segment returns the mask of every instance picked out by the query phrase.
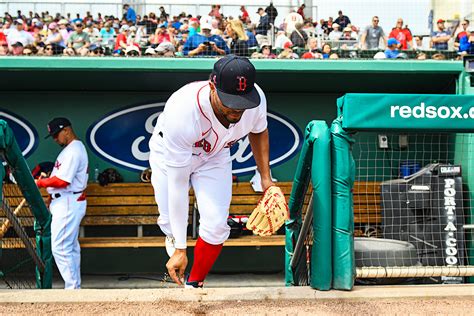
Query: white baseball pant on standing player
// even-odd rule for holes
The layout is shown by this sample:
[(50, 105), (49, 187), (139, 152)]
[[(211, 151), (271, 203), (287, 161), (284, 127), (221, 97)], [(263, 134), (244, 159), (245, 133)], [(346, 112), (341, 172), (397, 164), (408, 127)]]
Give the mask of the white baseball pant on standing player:
[(86, 212), (86, 201), (82, 193), (86, 189), (88, 176), (87, 172), (88, 168), (88, 159), (86, 150), (83, 144), (78, 140), (74, 140), (62, 150), (57, 159), (51, 175), (69, 183), (68, 187), (62, 188), (47, 188), (48, 193), (52, 196), (52, 200), (49, 208), (52, 215), (51, 231), (52, 245), (52, 251), (56, 264), (65, 283), (65, 289), (77, 289), (81, 287), (80, 263), (80, 245), (78, 239), (80, 223)]
[[(175, 239), (175, 248), (186, 249), (186, 242), (189, 205), (188, 190), (182, 190), (183, 186), (188, 188), (191, 184), (195, 192), (200, 214), (200, 237), (209, 244), (221, 244), (228, 238), (230, 231), (227, 221), (232, 194), (232, 174), (230, 148), (233, 144), (250, 133), (262, 133), (267, 127), (267, 119), (266, 98), (261, 89), (255, 84), (261, 99), (260, 106), (245, 111), (240, 121), (226, 128), (220, 123), (214, 113), (209, 99), (210, 89), (208, 80), (189, 84), (176, 91), (168, 100), (164, 110), (159, 117), (150, 142), (150, 165), (152, 169), (152, 182), (160, 214), (157, 223), (166, 235)], [(168, 181), (168, 175), (173, 172), (180, 177), (178, 183)], [(182, 122), (193, 122), (183, 128)]]

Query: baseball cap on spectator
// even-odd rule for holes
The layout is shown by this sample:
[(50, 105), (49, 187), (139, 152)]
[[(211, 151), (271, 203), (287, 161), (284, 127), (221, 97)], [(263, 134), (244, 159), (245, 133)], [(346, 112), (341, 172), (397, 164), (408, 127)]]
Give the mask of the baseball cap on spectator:
[(93, 25), (93, 22), (91, 21), (87, 21), (86, 24), (87, 27), (89, 27)]
[(23, 43), (19, 41), (17, 42), (16, 42), (10, 46), (16, 47), (19, 46), (21, 46), (23, 47)]
[(121, 26), (117, 23), (113, 23), (112, 27), (115, 29), (119, 29), (120, 27)]
[(269, 48), (271, 51), (272, 47), (269, 43), (265, 43), (263, 44), (262, 44), (260, 48), (260, 52), (262, 52), (264, 48)]
[(373, 58), (377, 60), (386, 59), (386, 56), (384, 52), (379, 52), (375, 54)]
[(155, 52), (158, 53), (173, 52), (173, 53), (175, 52), (175, 48), (173, 44), (169, 42), (162, 42), (155, 48)]
[(45, 139), (50, 137), (51, 136), (55, 137), (54, 136), (58, 134), (61, 130), (68, 126), (71, 126), (71, 123), (67, 118), (62, 117), (56, 118), (55, 118), (50, 121), (47, 125), (48, 133), (49, 133), (45, 138)]
[(156, 53), (154, 48), (150, 47), (148, 47), (145, 51), (145, 55), (155, 55)]
[(51, 30), (56, 29), (58, 27), (57, 23), (53, 22), (54, 23), (49, 24), (48, 28)]
[(162, 23), (157, 26), (160, 28), (166, 28), (166, 24), (164, 23)]
[(254, 86), (256, 74), (255, 68), (247, 58), (230, 54), (218, 60), (214, 65), (213, 70), (211, 75), (211, 79), (215, 86), (219, 98), (226, 107), (237, 110), (243, 110), (257, 107), (260, 103), (260, 96), (257, 90)]
[(120, 28), (120, 32), (127, 31), (129, 31), (130, 27), (128, 25), (124, 25)]
[(36, 18), (33, 18), (31, 21), (32, 24), (34, 24), (40, 21)]
[(352, 29), (349, 27), (345, 27), (343, 30), (343, 32), (352, 32)]
[(130, 32), (136, 32), (137, 30), (136, 26), (132, 26), (129, 28)]
[(212, 30), (212, 28), (211, 24), (207, 23), (202, 23), (201, 26), (201, 30), (205, 29)]
[(294, 46), (293, 45), (291, 41), (289, 41), (285, 43), (283, 47), (285, 49), (290, 49)]
[(446, 21), (443, 19), (439, 19), (438, 18), (437, 23), (443, 23)]
[(333, 30), (335, 28), (340, 28), (340, 25), (336, 23), (333, 23), (332, 26)]
[(68, 20), (64, 19), (60, 19), (62, 20), (59, 20), (58, 25), (65, 25), (69, 24)]
[(387, 44), (388, 46), (397, 45), (401, 43), (394, 38), (389, 38)]
[(73, 24), (76, 26), (83, 26), (83, 25), (82, 21), (77, 21)]
[(129, 45), (131, 46), (127, 46), (126, 50), (125, 48), (125, 53), (128, 54), (130, 52), (134, 51), (138, 53), (140, 52), (138, 48), (139, 47), (137, 47), (134, 45)]
[(314, 59), (315, 57), (313, 53), (309, 52), (305, 52), (301, 57), (303, 59)]
[(22, 19), (16, 19), (14, 22), (15, 25), (19, 25), (19, 24), (23, 25), (24, 23)]

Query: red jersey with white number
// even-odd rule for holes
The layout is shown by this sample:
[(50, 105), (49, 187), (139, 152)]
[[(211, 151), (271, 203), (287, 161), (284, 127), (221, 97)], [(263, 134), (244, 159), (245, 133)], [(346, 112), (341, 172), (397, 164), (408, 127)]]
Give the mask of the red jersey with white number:
[(245, 110), (239, 122), (232, 124), (227, 128), (222, 125), (215, 115), (210, 102), (210, 90), (209, 81), (200, 81), (186, 85), (174, 93), (167, 101), (164, 110), (159, 117), (149, 144), (151, 150), (163, 155), (166, 164), (173, 167), (181, 167), (189, 165), (193, 155), (198, 156), (204, 160), (217, 156), (220, 160), (223, 155), (217, 154), (227, 151), (226, 159), (230, 160), (230, 146), (250, 133), (262, 133), (267, 127), (267, 107), (265, 95), (261, 89), (255, 84), (261, 100), (258, 107), (251, 109)]

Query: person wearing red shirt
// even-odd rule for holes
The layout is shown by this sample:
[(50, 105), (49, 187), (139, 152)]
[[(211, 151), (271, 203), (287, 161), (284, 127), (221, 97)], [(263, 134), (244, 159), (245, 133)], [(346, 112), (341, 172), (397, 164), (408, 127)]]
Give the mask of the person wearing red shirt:
[(305, 5), (306, 4), (303, 4), (298, 8), (297, 13), (301, 15), (304, 21), (306, 18), (304, 13)]
[(241, 18), (240, 16), (241, 21), (245, 24), (251, 21), (250, 20), (249, 14), (246, 9), (245, 6), (241, 6), (240, 9), (240, 10), (242, 13)]
[(404, 50), (409, 49), (412, 47), (412, 42), (413, 38), (411, 32), (407, 27), (403, 28), (403, 19), (399, 18), (396, 25), (392, 30), (390, 34), (389, 33), (389, 38), (395, 38), (400, 44), (399, 43), (399, 48)]

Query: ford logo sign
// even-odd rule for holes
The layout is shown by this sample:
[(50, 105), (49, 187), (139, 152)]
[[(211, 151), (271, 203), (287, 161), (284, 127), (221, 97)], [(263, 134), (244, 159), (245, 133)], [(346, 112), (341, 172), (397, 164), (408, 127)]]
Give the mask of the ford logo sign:
[[(164, 102), (129, 107), (108, 114), (93, 124), (87, 131), (87, 140), (90, 147), (96, 154), (115, 165), (132, 170), (140, 171), (149, 167), (149, 149), (148, 144), (158, 117), (164, 109)], [(268, 112), (268, 126), (270, 137), (270, 166), (276, 166), (292, 158), (299, 150), (301, 146), (302, 133), (296, 125), (285, 117), (273, 112)], [(252, 154), (248, 137), (244, 137), (234, 144), (231, 149), (233, 168), (233, 174), (240, 175), (252, 172), (257, 168)]]
[(24, 157), (28, 157), (33, 153), (36, 148), (38, 144), (38, 135), (36, 130), (29, 122), (15, 114), (3, 109), (0, 109), (0, 119), (6, 121), (9, 126), (12, 130), (21, 151)]

